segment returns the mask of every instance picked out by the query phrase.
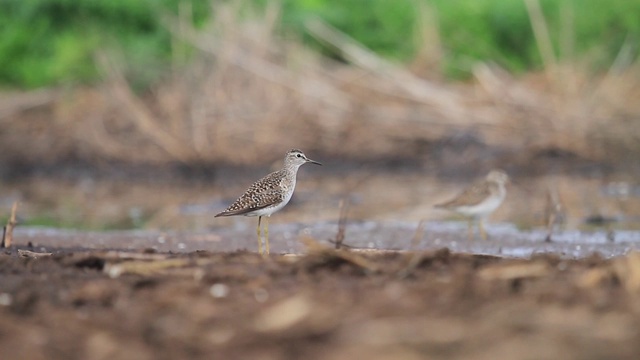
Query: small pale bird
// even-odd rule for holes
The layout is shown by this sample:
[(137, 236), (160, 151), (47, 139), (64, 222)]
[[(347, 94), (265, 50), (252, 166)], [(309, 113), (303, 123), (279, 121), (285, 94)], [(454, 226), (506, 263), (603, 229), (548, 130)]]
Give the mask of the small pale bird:
[[(297, 149), (292, 149), (287, 152), (284, 159), (284, 168), (274, 172), (262, 178), (249, 187), (250, 188), (225, 210), (214, 217), (241, 215), (248, 216), (258, 216), (258, 223), (256, 232), (258, 237), (258, 245), (259, 253), (263, 255), (269, 254), (268, 220), (271, 215), (284, 207), (290, 200), (295, 189), (297, 172), (300, 166), (306, 163), (311, 163), (321, 165), (321, 163), (310, 159), (301, 151)], [(266, 252), (263, 252), (261, 230), (261, 220), (263, 216), (266, 217), (264, 230), (265, 248)]]
[(478, 221), (479, 231), (483, 240), (487, 237), (484, 227), (484, 223), (489, 216), (502, 204), (506, 196), (506, 184), (510, 181), (508, 176), (503, 170), (492, 170), (485, 178), (477, 182), (449, 201), (435, 205), (435, 207), (453, 211), (469, 218), (469, 237), (471, 240), (473, 230), (472, 226), (474, 221)]

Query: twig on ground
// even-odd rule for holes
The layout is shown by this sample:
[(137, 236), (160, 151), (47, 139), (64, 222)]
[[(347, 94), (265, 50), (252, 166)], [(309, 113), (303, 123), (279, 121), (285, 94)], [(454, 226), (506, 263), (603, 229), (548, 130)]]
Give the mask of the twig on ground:
[(528, 278), (537, 278), (547, 276), (551, 273), (551, 269), (547, 263), (538, 261), (539, 262), (506, 264), (497, 264), (486, 266), (477, 272), (478, 277), (485, 280), (510, 280)]
[(378, 266), (364, 257), (353, 252), (344, 250), (337, 250), (321, 244), (310, 236), (304, 236), (299, 240), (308, 248), (308, 254), (312, 254), (330, 259), (333, 258), (337, 258), (345, 261), (371, 272), (378, 272), (379, 268)]
[(155, 253), (147, 253), (131, 252), (123, 251), (112, 250), (102, 253), (94, 254), (104, 260), (166, 260), (173, 256), (173, 254)]
[[(366, 250), (367, 248), (360, 247), (349, 245), (350, 244), (341, 243), (340, 246), (340, 248), (355, 250)], [(332, 244), (336, 245), (337, 241), (333, 239), (329, 239), (328, 242)], [(337, 247), (336, 248), (337, 250)]]
[(43, 252), (43, 253), (26, 250), (18, 249), (18, 253), (21, 257), (32, 258), (38, 258), (50, 256), (54, 253), (48, 252)]
[(184, 267), (192, 263), (191, 259), (166, 259), (162, 260), (149, 261), (139, 260), (129, 261), (113, 264), (106, 264), (103, 271), (113, 278), (116, 278), (123, 274), (151, 275), (167, 269)]

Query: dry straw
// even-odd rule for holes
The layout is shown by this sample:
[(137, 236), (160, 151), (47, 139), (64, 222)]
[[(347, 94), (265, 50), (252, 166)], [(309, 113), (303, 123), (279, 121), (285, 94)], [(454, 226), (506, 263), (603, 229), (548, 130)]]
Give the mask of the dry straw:
[[(640, 108), (637, 66), (629, 61), (630, 45), (625, 45), (609, 72), (603, 75), (592, 75), (583, 62), (554, 54), (545, 20), (537, 0), (526, 0), (527, 7), (545, 66), (544, 73), (515, 77), (492, 64), (480, 63), (473, 68), (473, 80), (463, 84), (438, 80), (437, 69), (443, 53), (436, 26), (419, 28), (422, 49), (410, 68), (384, 59), (318, 18), (307, 21), (308, 33), (341, 53), (346, 62), (332, 61), (303, 46), (301, 42), (279, 30), (280, 8), (273, 3), (262, 10), (248, 11), (237, 2), (219, 4), (209, 27), (194, 29), (185, 9), (178, 18), (166, 18), (175, 36), (176, 61), (183, 59), (178, 44), (188, 44), (198, 51), (187, 68), (176, 66), (167, 79), (142, 96), (133, 91), (125, 76), (126, 66), (112, 55), (100, 54), (97, 58), (105, 76), (104, 90), (79, 96), (75, 105), (57, 99), (57, 132), (82, 154), (126, 161), (167, 162), (218, 162), (253, 163), (264, 160), (264, 154), (282, 153), (293, 144), (308, 151), (362, 159), (416, 154), (427, 144), (461, 130), (472, 131), (489, 144), (510, 148), (524, 155), (551, 148), (594, 159), (619, 158), (640, 152)], [(427, 19), (421, 23), (433, 25), (434, 12), (422, 5), (417, 12)], [(571, 54), (571, 37), (568, 29), (561, 54)], [(420, 60), (434, 65), (431, 73), (419, 64)]]

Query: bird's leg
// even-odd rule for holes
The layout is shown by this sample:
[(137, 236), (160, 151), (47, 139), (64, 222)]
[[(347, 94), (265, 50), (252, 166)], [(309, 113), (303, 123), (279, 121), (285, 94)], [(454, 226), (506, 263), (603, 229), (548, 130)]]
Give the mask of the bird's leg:
[(474, 236), (473, 226), (474, 224), (473, 219), (470, 219), (468, 222), (468, 239), (469, 241), (473, 240)]
[(270, 253), (269, 238), (269, 229), (268, 231), (269, 225), (269, 216), (267, 216), (265, 220), (266, 227), (264, 232), (265, 236), (266, 253), (267, 255)]
[(484, 228), (484, 221), (482, 220), (480, 221), (479, 222), (479, 229), (482, 240), (487, 240), (487, 234)]
[(258, 219), (257, 231), (258, 243), (259, 254), (263, 254), (262, 246), (261, 231), (261, 216), (259, 216)]

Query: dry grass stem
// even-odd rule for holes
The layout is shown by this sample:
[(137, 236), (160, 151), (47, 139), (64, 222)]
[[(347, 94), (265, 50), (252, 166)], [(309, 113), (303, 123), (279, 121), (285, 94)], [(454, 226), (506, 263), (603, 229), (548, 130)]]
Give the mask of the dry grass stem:
[(340, 259), (370, 272), (377, 272), (379, 269), (377, 265), (370, 261), (365, 257), (344, 249), (338, 250), (332, 248), (319, 243), (318, 241), (308, 236), (304, 236), (299, 239), (307, 248), (307, 256), (317, 257), (325, 259)]
[(506, 264), (493, 265), (482, 268), (478, 273), (479, 277), (485, 280), (509, 280), (527, 278), (536, 278), (546, 276), (551, 273), (551, 270), (546, 262), (532, 262), (528, 263)]
[(134, 94), (125, 78), (114, 62), (109, 60), (105, 54), (98, 57), (104, 69), (108, 74), (111, 91), (117, 102), (130, 112), (133, 123), (137, 128), (157, 145), (165, 151), (171, 158), (185, 162), (193, 161), (198, 159), (197, 154), (188, 146), (184, 146), (179, 138), (176, 138), (173, 132), (164, 129), (159, 121), (148, 108), (146, 104), (142, 101)]
[(408, 277), (423, 260), (427, 253), (415, 250), (418, 246), (420, 242), (423, 238), (426, 224), (426, 220), (421, 220), (418, 224), (416, 230), (412, 239), (410, 249), (409, 248), (410, 255), (408, 258), (407, 265), (401, 269), (398, 273), (398, 277), (402, 279)]
[(550, 71), (556, 69), (557, 62), (547, 24), (539, 0), (525, 0), (525, 4), (530, 18), (534, 34), (545, 68)]
[(559, 194), (557, 187), (551, 184), (547, 189), (545, 199), (545, 203), (544, 218), (546, 223), (547, 233), (545, 241), (550, 242), (556, 225), (561, 225), (565, 218), (565, 208)]
[(18, 202), (14, 202), (11, 209), (11, 214), (6, 226), (3, 228), (2, 247), (7, 248), (11, 247), (13, 238), (13, 230), (17, 224), (16, 215)]
[(104, 272), (108, 274), (111, 278), (116, 278), (124, 274), (151, 275), (159, 273), (165, 270), (184, 267), (189, 265), (193, 262), (189, 259), (166, 259), (162, 260), (147, 261), (139, 260), (135, 260), (112, 264), (110, 263), (105, 264), (104, 268)]
[(122, 260), (146, 260), (150, 261), (161, 260), (166, 260), (172, 257), (172, 254), (154, 253), (146, 253), (132, 252), (111, 250), (105, 252), (96, 254), (98, 257), (107, 261)]
[(637, 293), (640, 289), (640, 252), (632, 252), (627, 255), (614, 260), (613, 265), (613, 269), (614, 273), (629, 293)]
[(343, 243), (345, 236), (346, 225), (349, 203), (348, 199), (340, 199), (339, 210), (340, 216), (339, 214), (338, 228), (335, 240), (335, 249), (340, 249)]
[(18, 249), (18, 253), (21, 257), (30, 258), (38, 258), (50, 256), (54, 253), (48, 252), (35, 252), (27, 250)]
[(59, 98), (57, 90), (38, 90), (32, 92), (16, 94), (9, 94), (3, 93), (0, 99), (0, 121), (15, 115), (21, 112), (25, 111), (53, 103)]
[[(166, 18), (167, 25), (175, 36), (173, 46), (176, 64), (184, 60), (184, 49), (195, 50), (187, 67), (174, 67), (174, 72), (143, 95), (135, 93), (125, 75), (130, 69), (102, 53), (96, 58), (105, 75), (106, 85), (99, 91), (78, 91), (72, 104), (49, 93), (27, 96), (17, 107), (0, 106), (0, 121), (12, 121), (21, 110), (44, 105), (51, 107), (56, 121), (46, 121), (38, 131), (54, 134), (59, 148), (65, 151), (72, 149), (91, 158), (107, 158), (127, 162), (170, 163), (231, 162), (237, 164), (255, 164), (264, 160), (263, 154), (280, 154), (293, 144), (282, 145), (286, 139), (331, 156), (374, 159), (420, 154), (425, 146), (469, 132), (488, 145), (511, 150), (512, 156), (525, 158), (545, 149), (558, 150), (591, 159), (621, 159), (640, 152), (640, 127), (635, 119), (640, 111), (640, 77), (633, 61), (631, 39), (624, 45), (608, 74), (593, 76), (585, 65), (574, 61), (559, 61), (549, 43), (548, 29), (538, 0), (526, 0), (527, 7), (547, 73), (516, 77), (495, 66), (476, 64), (473, 69), (473, 80), (465, 84), (440, 81), (436, 70), (443, 54), (436, 22), (421, 23), (421, 53), (409, 67), (387, 61), (343, 33), (316, 18), (306, 24), (311, 35), (339, 51), (349, 64), (330, 60), (307, 48), (297, 39), (280, 36), (280, 6), (273, 2), (263, 10), (248, 11), (236, 2), (218, 4), (210, 25), (197, 29), (189, 26), (188, 7), (181, 8), (178, 19)], [(34, 136), (35, 127), (16, 122), (13, 137)], [(567, 29), (563, 42), (565, 56), (571, 56), (571, 32)], [(416, 8), (427, 22), (433, 12), (427, 6)], [(49, 155), (50, 147), (42, 146), (40, 155)], [(17, 143), (12, 151), (27, 151)], [(240, 143), (244, 151), (236, 151)]]
[(310, 32), (319, 39), (330, 44), (340, 50), (344, 56), (355, 64), (379, 76), (383, 76), (416, 100), (436, 107), (451, 116), (467, 118), (472, 114), (465, 113), (457, 94), (451, 92), (416, 76), (400, 67), (392, 65), (346, 35), (319, 19), (315, 19), (306, 23), (306, 25)]

